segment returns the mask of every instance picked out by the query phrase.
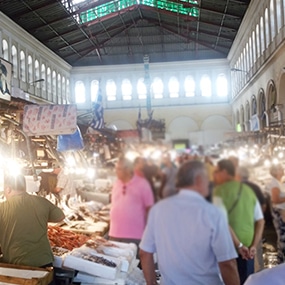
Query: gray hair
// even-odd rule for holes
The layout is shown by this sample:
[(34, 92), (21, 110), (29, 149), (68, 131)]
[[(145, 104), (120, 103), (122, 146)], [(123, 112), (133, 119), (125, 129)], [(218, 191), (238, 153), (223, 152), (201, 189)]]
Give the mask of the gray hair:
[(250, 176), (250, 174), (248, 168), (244, 166), (239, 166), (237, 169), (237, 175), (239, 175), (242, 181), (243, 180), (248, 180)]
[(132, 162), (123, 155), (120, 155), (117, 161), (118, 164), (119, 162), (124, 169), (128, 169), (129, 171), (133, 171), (134, 166), (133, 163), (134, 162)]
[(201, 174), (206, 172), (205, 166), (203, 162), (195, 160), (191, 161), (188, 161), (183, 164), (179, 169), (177, 175), (176, 182), (176, 186), (179, 188), (187, 187), (195, 184), (196, 177)]
[(280, 164), (273, 164), (271, 165), (269, 170), (271, 175), (274, 177), (276, 177), (277, 174), (280, 168), (284, 169), (282, 168), (284, 167)]

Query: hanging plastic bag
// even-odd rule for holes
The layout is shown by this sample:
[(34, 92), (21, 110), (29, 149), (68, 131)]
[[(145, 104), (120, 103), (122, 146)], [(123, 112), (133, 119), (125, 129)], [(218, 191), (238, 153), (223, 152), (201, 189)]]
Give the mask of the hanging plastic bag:
[(57, 151), (61, 152), (65, 151), (76, 150), (80, 150), (84, 148), (84, 144), (83, 139), (79, 128), (78, 125), (76, 131), (72, 134), (62, 135), (58, 135), (57, 140)]

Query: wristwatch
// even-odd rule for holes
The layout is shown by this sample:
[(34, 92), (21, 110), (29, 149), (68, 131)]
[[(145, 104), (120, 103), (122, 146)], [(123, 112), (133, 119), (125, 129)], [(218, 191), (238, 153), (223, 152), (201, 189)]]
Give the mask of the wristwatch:
[(243, 246), (244, 245), (240, 242), (237, 248), (238, 249), (242, 248)]

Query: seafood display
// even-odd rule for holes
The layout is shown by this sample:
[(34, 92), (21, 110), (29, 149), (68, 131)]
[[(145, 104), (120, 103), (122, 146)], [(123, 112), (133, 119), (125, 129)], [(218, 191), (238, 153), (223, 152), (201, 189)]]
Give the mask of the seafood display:
[(84, 245), (89, 238), (91, 238), (86, 235), (77, 233), (67, 230), (66, 230), (58, 226), (50, 226), (49, 224), (48, 229), (48, 236), (50, 243), (52, 247), (56, 247), (63, 248), (68, 250), (72, 250), (81, 246)]

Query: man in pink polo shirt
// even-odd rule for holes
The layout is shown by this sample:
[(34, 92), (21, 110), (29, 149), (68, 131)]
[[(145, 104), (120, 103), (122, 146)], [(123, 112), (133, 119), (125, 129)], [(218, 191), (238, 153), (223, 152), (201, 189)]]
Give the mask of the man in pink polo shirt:
[(154, 199), (152, 190), (148, 181), (144, 178), (133, 173), (133, 164), (123, 156), (118, 159), (116, 166), (116, 171), (117, 179), (114, 184), (112, 189), (111, 204), (109, 239), (122, 242), (132, 242), (138, 245), (141, 239), (146, 223), (148, 211), (154, 203)]

